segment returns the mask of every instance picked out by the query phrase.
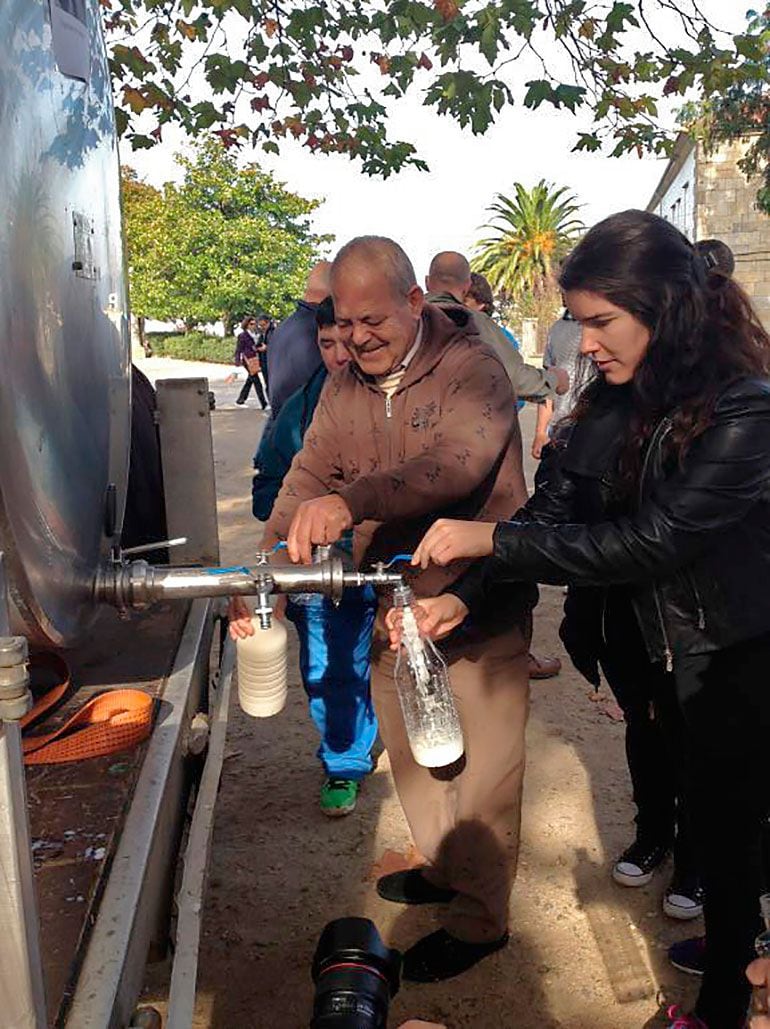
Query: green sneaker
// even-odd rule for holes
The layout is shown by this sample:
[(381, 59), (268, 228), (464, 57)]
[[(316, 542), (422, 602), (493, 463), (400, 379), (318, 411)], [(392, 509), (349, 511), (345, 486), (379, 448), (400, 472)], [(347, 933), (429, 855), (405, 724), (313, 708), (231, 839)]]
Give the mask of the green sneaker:
[(330, 777), (323, 784), (320, 795), (320, 805), (322, 813), (329, 817), (340, 817), (348, 815), (355, 809), (360, 785), (359, 781)]

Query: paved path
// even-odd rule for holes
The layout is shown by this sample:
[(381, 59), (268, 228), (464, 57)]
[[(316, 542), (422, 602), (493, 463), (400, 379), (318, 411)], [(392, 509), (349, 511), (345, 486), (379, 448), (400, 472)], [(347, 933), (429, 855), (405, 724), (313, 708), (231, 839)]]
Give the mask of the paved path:
[[(237, 369), (233, 366), (206, 362), (186, 361), (165, 357), (138, 358), (135, 362), (153, 384), (159, 379), (204, 377), (208, 379), (209, 387), (216, 397), (216, 409), (221, 410), (242, 410), (234, 403), (245, 381), (244, 369)], [(258, 412), (259, 404), (253, 389), (244, 408), (251, 408)]]

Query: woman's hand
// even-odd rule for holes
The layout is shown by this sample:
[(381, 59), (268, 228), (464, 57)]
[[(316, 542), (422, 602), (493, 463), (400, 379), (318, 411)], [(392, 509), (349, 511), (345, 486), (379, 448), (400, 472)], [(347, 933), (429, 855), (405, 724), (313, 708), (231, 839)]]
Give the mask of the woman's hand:
[[(421, 635), (434, 639), (440, 639), (446, 636), (461, 624), (468, 615), (468, 609), (464, 602), (450, 592), (438, 597), (421, 599), (412, 604), (415, 617)], [(391, 650), (398, 650), (402, 635), (402, 610), (392, 607), (386, 614), (386, 624), (389, 631), (390, 645)]]
[[(764, 988), (766, 995), (770, 989), (770, 959), (766, 958), (762, 958), (754, 961), (747, 969), (747, 977), (753, 986)], [(770, 1029), (770, 1013), (766, 1014), (757, 1014), (752, 1017), (749, 1023), (750, 1029)]]
[(448, 1029), (444, 1024), (430, 1023), (419, 1020), (409, 1020), (409, 1021), (401, 1025), (400, 1029)]
[(462, 558), (476, 558), (488, 556), (493, 553), (493, 535), (496, 523), (442, 519), (436, 521), (424, 536), (414, 553), (412, 563), (425, 569), (431, 561), (438, 565), (445, 565)]

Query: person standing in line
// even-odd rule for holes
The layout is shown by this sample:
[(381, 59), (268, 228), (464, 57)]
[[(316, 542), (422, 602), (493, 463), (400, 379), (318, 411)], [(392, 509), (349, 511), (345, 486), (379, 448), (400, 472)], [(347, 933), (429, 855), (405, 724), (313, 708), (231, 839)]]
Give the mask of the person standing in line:
[[(373, 770), (372, 751), (378, 732), (370, 691), (370, 656), (376, 597), (371, 590), (347, 591), (338, 605), (318, 594), (291, 596), (286, 601), (286, 614), (297, 630), (300, 647), (300, 671), (309, 702), (310, 715), (321, 737), (317, 754), (326, 775), (320, 794), (320, 810), (329, 817), (347, 816), (355, 809), (362, 779)], [(301, 449), (327, 378), (343, 371), (351, 358), (339, 339), (331, 297), (319, 303), (316, 313), (317, 343), (323, 363), (306, 384), (284, 403), (278, 416), (266, 428), (254, 461), (255, 472), (252, 489), (252, 507), (255, 518), (268, 522), (278, 493), (294, 458)], [(347, 553), (350, 549), (349, 534), (338, 545)], [(262, 543), (271, 548), (277, 540), (267, 536)]]
[[(494, 314), (494, 296), (490, 285), (485, 276), (476, 272), (471, 272), (471, 284), (465, 296), (464, 303), (466, 307), (475, 312), (481, 313), (492, 319)], [(502, 332), (516, 351), (520, 352), (520, 345), (518, 340), (512, 332), (504, 325), (496, 323)], [(517, 403), (517, 410), (521, 411), (526, 401), (519, 399)]]
[[(473, 315), (473, 324), (482, 341), (492, 348), (508, 373), (517, 398), (537, 402), (551, 395), (565, 393), (569, 387), (569, 380), (565, 372), (560, 369), (543, 370), (526, 364), (518, 350), (513, 347), (501, 328), (483, 312), (476, 311)], [(472, 286), (470, 265), (465, 257), (457, 252), (447, 251), (436, 254), (431, 262), (426, 280), (426, 300), (445, 309), (454, 306), (465, 308), (465, 299)]]
[[(514, 511), (525, 499), (520, 436), (511, 383), (498, 357), (477, 339), (468, 310), (457, 308), (448, 313), (425, 302), (411, 263), (399, 245), (384, 237), (360, 237), (344, 246), (333, 262), (332, 287), (337, 325), (352, 359), (349, 366), (326, 383), (312, 423), (286, 477), (265, 531), (286, 541), (291, 561), (309, 563), (313, 544), (331, 544), (352, 528), (355, 562), (361, 568), (411, 549), (438, 512), (463, 510), (469, 518)], [(507, 944), (510, 893), (517, 865), (529, 687), (526, 662), (536, 586), (525, 584), (507, 598), (505, 611), (496, 602), (473, 629), (445, 648), (465, 742), (465, 765), (439, 778), (415, 762), (409, 745), (394, 679), (395, 660), (382, 625), (376, 626), (372, 652), (372, 695), (395, 784), (416, 844), (428, 865), (382, 877), (376, 886), (381, 897), (400, 904), (443, 903), (443, 928), (416, 942), (404, 955), (404, 977), (414, 981), (439, 981), (461, 973)], [(456, 566), (409, 578), (417, 597), (453, 580), (462, 569)], [(237, 616), (231, 622), (231, 634), (251, 631), (251, 621)]]
[(283, 405), (289, 397), (306, 384), (322, 364), (316, 340), (317, 330), (315, 316), (318, 305), (330, 294), (329, 273), (331, 264), (327, 261), (320, 261), (311, 268), (302, 299), (297, 301), (296, 310), (277, 326), (271, 336), (267, 353), (267, 363), (270, 388), (271, 419), (277, 418)]
[[(684, 725), (684, 743), (676, 757), (686, 781), (686, 804), (704, 888), (706, 939), (702, 985), (693, 1015), (670, 1011), (671, 1029), (744, 1029), (750, 993), (744, 970), (753, 956), (763, 882), (763, 830), (770, 811), (767, 759), (770, 734), (770, 694), (766, 683), (770, 652), (770, 596), (765, 586), (770, 569), (770, 339), (744, 291), (672, 225), (649, 212), (627, 211), (595, 224), (566, 261), (559, 278), (568, 306), (583, 328), (581, 350), (596, 368), (573, 413), (571, 434), (529, 503), (555, 513), (550, 523), (524, 510), (508, 523), (487, 524), (442, 520), (433, 525), (414, 553), (416, 567), (473, 557), (485, 558), (442, 596), (422, 603), (423, 629), (436, 637), (459, 626), (470, 611), (484, 605), (489, 591), (523, 579), (603, 590), (602, 610), (608, 616), (620, 597), (631, 607), (649, 659), (658, 666)], [(562, 516), (574, 503), (594, 512), (590, 520)], [(585, 468), (604, 459), (604, 472), (586, 483)]]
[(538, 408), (536, 428), (532, 446), (532, 456), (539, 461), (543, 447), (548, 442), (551, 424), (569, 415), (575, 404), (579, 387), (579, 355), (581, 339), (581, 329), (566, 308), (563, 314), (550, 328), (543, 356), (543, 367), (548, 369), (556, 367), (564, 369), (569, 376), (570, 388), (560, 396), (546, 398)]
[[(568, 388), (569, 382), (560, 371), (551, 379), (539, 369), (524, 364), (520, 354), (518, 341), (505, 327), (498, 325), (492, 318), (494, 303), (491, 287), (484, 276), (470, 271), (470, 265), (460, 253), (445, 252), (436, 255), (432, 260), (426, 284), (428, 290), (426, 300), (444, 307), (460, 305), (474, 312), (474, 323), (483, 341), (492, 347), (499, 358), (515, 351), (516, 360), (505, 365), (517, 398), (523, 396), (522, 390), (536, 390), (528, 398), (541, 404), (544, 397)], [(530, 652), (528, 656), (529, 674), (531, 680), (545, 680), (558, 676), (562, 668), (560, 658), (539, 656)], [(517, 410), (521, 410), (525, 400), (517, 399)]]
[(243, 319), (241, 326), (242, 332), (238, 335), (234, 359), (234, 364), (239, 367), (244, 366), (247, 372), (247, 378), (235, 402), (240, 406), (244, 405), (253, 385), (263, 412), (267, 406), (267, 402), (259, 375), (259, 355), (261, 346), (257, 329), (257, 320), (252, 316), (248, 316)]

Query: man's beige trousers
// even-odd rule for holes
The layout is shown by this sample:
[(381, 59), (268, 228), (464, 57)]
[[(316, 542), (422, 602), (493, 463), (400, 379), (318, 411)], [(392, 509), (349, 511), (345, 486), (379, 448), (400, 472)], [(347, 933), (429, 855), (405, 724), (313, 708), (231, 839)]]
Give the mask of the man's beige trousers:
[(382, 739), (388, 752), (395, 785), (417, 848), (430, 863), (425, 875), (437, 885), (455, 889), (459, 893), (447, 907), (441, 922), (453, 936), (472, 943), (497, 939), (508, 929), (508, 902), (517, 867), (529, 692), (527, 652), (528, 640), (517, 629), (484, 642), (446, 648), (444, 652), (464, 734), (466, 766), (452, 781), (441, 781), (414, 761), (409, 747), (394, 680), (395, 654), (376, 636), (372, 656), (372, 693)]

